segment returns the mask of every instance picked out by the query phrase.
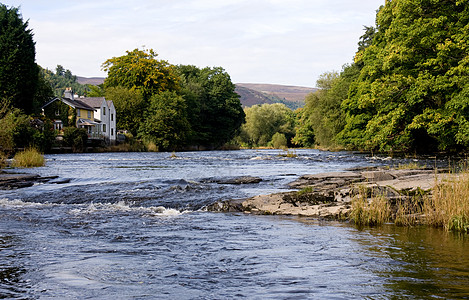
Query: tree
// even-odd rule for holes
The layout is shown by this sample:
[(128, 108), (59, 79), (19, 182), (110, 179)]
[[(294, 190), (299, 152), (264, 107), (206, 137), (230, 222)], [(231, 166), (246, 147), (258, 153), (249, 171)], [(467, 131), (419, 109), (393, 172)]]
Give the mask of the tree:
[(123, 87), (111, 87), (106, 89), (105, 96), (106, 94), (106, 99), (113, 101), (116, 111), (117, 117), (117, 129), (127, 130), (135, 136), (137, 135), (140, 125), (144, 122), (145, 108), (146, 106), (142, 95), (139, 90), (130, 90)]
[(105, 88), (121, 86), (131, 90), (140, 90), (146, 102), (152, 96), (164, 91), (173, 91), (178, 89), (178, 78), (175, 74), (174, 69), (167, 61), (155, 59), (158, 55), (151, 49), (147, 50), (136, 49), (132, 51), (126, 51), (126, 55), (118, 57), (114, 57), (105, 61), (102, 65), (103, 70), (109, 73), (104, 83)]
[(293, 142), (303, 146), (311, 147), (313, 143), (322, 147), (333, 148), (339, 146), (337, 139), (337, 135), (344, 127), (344, 115), (341, 106), (343, 101), (347, 98), (350, 85), (357, 77), (359, 70), (357, 64), (345, 65), (341, 73), (333, 72), (328, 72), (321, 75), (317, 81), (318, 91), (307, 95), (305, 99), (305, 107), (299, 112), (298, 119), (297, 132)]
[(346, 124), (340, 135), (341, 142), (356, 148), (385, 151), (429, 151), (438, 149), (456, 149), (469, 146), (469, 102), (467, 98), (469, 87), (469, 48), (467, 44), (469, 37), (469, 3), (465, 1), (446, 1), (390, 0), (378, 11), (376, 20), (377, 28), (370, 45), (356, 54), (355, 61), (362, 66), (358, 79), (350, 86), (349, 97), (342, 106), (346, 114)]
[(221, 67), (210, 68), (208, 67), (201, 69), (194, 66), (178, 66), (177, 68), (181, 81), (181, 93), (186, 100), (189, 120), (192, 127), (192, 131), (190, 142), (193, 145), (200, 145), (213, 148), (221, 146), (229, 141), (236, 136), (241, 125), (244, 121), (245, 115), (239, 99), (239, 95), (235, 93), (235, 86), (232, 82), (228, 73)]
[(155, 143), (159, 150), (169, 150), (173, 151), (178, 149), (185, 145), (190, 131), (190, 125), (187, 119), (186, 107), (184, 99), (179, 95), (174, 92), (166, 91), (153, 96), (150, 100), (150, 105), (147, 111), (145, 120), (140, 128), (139, 136), (145, 140)]
[(51, 86), (56, 97), (62, 97), (66, 88), (72, 88), (73, 92), (81, 96), (85, 96), (90, 89), (89, 89), (88, 85), (83, 85), (77, 82), (77, 76), (73, 75), (69, 69), (65, 70), (61, 65), (57, 65), (56, 70), (56, 74), (47, 69), (40, 68), (40, 76), (44, 78)]
[(256, 105), (245, 109), (246, 118), (246, 122), (242, 127), (243, 134), (240, 136), (245, 138), (240, 141), (251, 146), (267, 146), (272, 141), (273, 137), (276, 133), (283, 134), (286, 140), (289, 141), (295, 135), (294, 131), (295, 123), (295, 117), (293, 112), (283, 104), (276, 103), (274, 104), (268, 104)]
[(4, 99), (7, 98), (11, 99), (11, 104), (27, 113), (33, 112), (33, 101), (36, 91), (38, 76), (38, 67), (35, 62), (35, 44), (32, 31), (28, 27), (28, 21), (24, 22), (18, 8), (9, 8), (5, 5), (0, 3), (0, 98)]

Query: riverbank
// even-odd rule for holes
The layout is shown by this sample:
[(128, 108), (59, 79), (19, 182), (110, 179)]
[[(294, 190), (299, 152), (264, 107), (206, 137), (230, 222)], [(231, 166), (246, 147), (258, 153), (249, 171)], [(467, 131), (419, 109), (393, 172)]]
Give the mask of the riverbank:
[(419, 217), (411, 210), (403, 211), (402, 207), (412, 207), (406, 204), (421, 202), (424, 197), (431, 197), (435, 187), (450, 176), (445, 170), (438, 171), (430, 169), (405, 169), (367, 168), (359, 168), (341, 172), (333, 172), (310, 175), (303, 175), (288, 185), (296, 191), (285, 192), (266, 195), (260, 195), (246, 199), (240, 199), (221, 201), (209, 206), (207, 210), (223, 212), (242, 212), (251, 214), (278, 215), (287, 215), (345, 220), (350, 218), (352, 213), (355, 199), (365, 199), (364, 203), (371, 203), (378, 199), (385, 199), (387, 204), (385, 204), (391, 219), (402, 218), (407, 214), (417, 221)]

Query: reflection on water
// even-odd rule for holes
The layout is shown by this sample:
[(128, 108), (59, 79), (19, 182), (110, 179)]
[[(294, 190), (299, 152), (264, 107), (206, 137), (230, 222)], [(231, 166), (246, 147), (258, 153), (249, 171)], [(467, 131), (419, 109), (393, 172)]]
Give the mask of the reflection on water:
[[(441, 229), (425, 227), (406, 228), (391, 225), (378, 228), (364, 230), (356, 241), (363, 245), (369, 251), (368, 255), (379, 257), (385, 264), (378, 266), (374, 271), (381, 277), (385, 278), (387, 282), (385, 286), (394, 298), (412, 298), (416, 299), (431, 298), (453, 299), (458, 298), (469, 298), (469, 236), (462, 234), (448, 233)], [(371, 239), (363, 239), (363, 232), (371, 235)]]

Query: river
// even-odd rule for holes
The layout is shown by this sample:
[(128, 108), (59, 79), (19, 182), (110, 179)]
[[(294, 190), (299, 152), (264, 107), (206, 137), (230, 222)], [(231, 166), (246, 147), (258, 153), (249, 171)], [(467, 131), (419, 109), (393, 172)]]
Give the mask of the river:
[[(404, 228), (388, 225), (377, 228), (357, 228), (349, 223), (280, 216), (259, 216), (236, 213), (214, 213), (205, 211), (204, 206), (218, 200), (244, 197), (287, 190), (287, 184), (301, 175), (360, 167), (409, 163), (411, 159), (373, 158), (369, 156), (344, 152), (327, 152), (315, 150), (295, 150), (292, 158), (277, 150), (225, 151), (168, 153), (114, 153), (46, 155), (46, 166), (22, 171), (47, 176), (58, 175), (60, 184), (47, 183), (17, 190), (0, 191), (0, 298), (11, 299), (364, 299), (469, 299), (469, 240), (467, 236), (425, 227)], [(235, 185), (216, 183), (237, 176), (256, 176), (263, 179), (258, 184)], [(418, 161), (431, 166), (437, 161)]]

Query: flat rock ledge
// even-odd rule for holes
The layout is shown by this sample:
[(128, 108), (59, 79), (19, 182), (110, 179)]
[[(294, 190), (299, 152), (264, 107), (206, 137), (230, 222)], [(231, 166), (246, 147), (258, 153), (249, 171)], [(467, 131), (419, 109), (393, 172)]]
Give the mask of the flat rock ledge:
[(368, 169), (363, 168), (349, 171), (324, 173), (309, 175), (304, 175), (289, 184), (290, 188), (295, 189), (295, 191), (264, 195), (259, 195), (251, 198), (220, 201), (208, 206), (206, 210), (221, 212), (239, 212), (268, 215), (289, 215), (335, 219), (345, 219), (351, 211), (351, 200), (360, 193), (365, 193), (370, 200), (374, 196), (383, 196), (393, 203), (407, 200), (413, 197), (431, 194), (433, 188), (444, 176), (448, 176), (434, 170), (424, 169), (399, 170), (395, 169)]
[(23, 188), (32, 186), (38, 183), (55, 183), (57, 184), (69, 182), (71, 180), (67, 179), (57, 180), (58, 176), (54, 176), (44, 177), (34, 174), (23, 174), (9, 173), (0, 171), (0, 190), (9, 190)]

